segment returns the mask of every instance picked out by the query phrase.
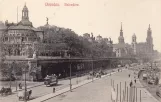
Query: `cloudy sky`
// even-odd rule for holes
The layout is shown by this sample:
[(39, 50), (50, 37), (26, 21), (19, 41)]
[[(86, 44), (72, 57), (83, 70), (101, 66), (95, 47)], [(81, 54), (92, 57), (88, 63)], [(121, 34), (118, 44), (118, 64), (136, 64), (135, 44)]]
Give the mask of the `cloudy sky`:
[[(80, 35), (87, 32), (88, 33), (93, 32), (95, 37), (96, 36), (100, 34), (103, 37), (111, 37), (115, 44), (116, 43), (118, 42), (118, 36), (119, 36), (121, 21), (123, 24), (123, 29), (125, 41), (127, 43), (131, 43), (131, 36), (135, 33), (137, 37), (137, 42), (145, 42), (146, 40), (148, 25), (151, 24), (154, 47), (154, 49), (155, 49), (161, 52), (161, 0), (0, 0), (0, 20), (3, 21), (7, 20), (10, 22), (17, 22), (17, 6), (18, 8), (18, 21), (22, 20), (21, 19), (21, 11), (26, 1), (26, 4), (29, 10), (29, 14), (30, 20), (33, 24), (36, 27), (41, 26), (46, 24), (46, 17), (50, 18), (49, 19), (49, 24), (67, 28), (70, 28)], [(63, 3), (74, 3), (79, 4), (79, 6), (71, 7), (63, 6)], [(45, 6), (45, 3), (59, 3), (60, 6)]]

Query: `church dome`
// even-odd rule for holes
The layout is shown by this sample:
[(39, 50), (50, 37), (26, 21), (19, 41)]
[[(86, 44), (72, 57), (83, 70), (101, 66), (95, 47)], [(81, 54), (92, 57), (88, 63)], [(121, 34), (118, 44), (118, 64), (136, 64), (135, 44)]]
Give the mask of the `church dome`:
[(119, 36), (118, 40), (119, 39), (124, 39), (124, 37), (123, 36)]
[(32, 22), (31, 22), (28, 20), (21, 20), (18, 24), (18, 25), (31, 26), (32, 26)]

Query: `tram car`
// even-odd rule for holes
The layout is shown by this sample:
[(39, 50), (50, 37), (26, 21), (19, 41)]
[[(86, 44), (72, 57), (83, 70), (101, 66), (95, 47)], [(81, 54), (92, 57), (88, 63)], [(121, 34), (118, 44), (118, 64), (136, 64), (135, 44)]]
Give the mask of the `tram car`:
[(57, 85), (58, 81), (58, 80), (57, 76), (52, 76), (54, 75), (50, 76), (45, 77), (44, 81), (45, 79), (44, 84), (47, 86)]

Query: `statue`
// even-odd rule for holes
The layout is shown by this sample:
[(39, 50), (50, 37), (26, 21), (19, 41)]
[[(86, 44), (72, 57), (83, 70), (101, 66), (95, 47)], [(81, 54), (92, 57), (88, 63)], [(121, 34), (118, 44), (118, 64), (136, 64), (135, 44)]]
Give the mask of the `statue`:
[(47, 23), (48, 25), (48, 20), (49, 20), (47, 16), (46, 18)]
[(36, 51), (34, 51), (33, 56), (34, 60), (37, 56)]

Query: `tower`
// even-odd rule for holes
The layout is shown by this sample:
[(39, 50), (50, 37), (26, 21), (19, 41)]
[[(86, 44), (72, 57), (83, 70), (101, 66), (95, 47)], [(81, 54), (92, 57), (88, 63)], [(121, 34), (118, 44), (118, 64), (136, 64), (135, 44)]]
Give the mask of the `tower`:
[(134, 55), (136, 55), (136, 45), (137, 43), (136, 38), (137, 40), (135, 33), (134, 33), (132, 37), (132, 46)]
[(29, 12), (27, 7), (26, 4), (25, 2), (25, 4), (22, 11), (22, 20), (29, 20), (29, 17), (28, 12)]
[(153, 44), (152, 31), (149, 23), (149, 27), (147, 31), (147, 36), (146, 40), (147, 46), (147, 51), (150, 53), (154, 52), (153, 51)]
[(120, 44), (124, 44), (125, 43), (124, 40), (122, 27), (122, 21), (121, 24), (120, 35), (118, 39)]
[(26, 5), (26, 2), (25, 4), (22, 11), (22, 18), (20, 22), (17, 24), (20, 24), (26, 26), (32, 26), (32, 22), (29, 21), (29, 11)]

